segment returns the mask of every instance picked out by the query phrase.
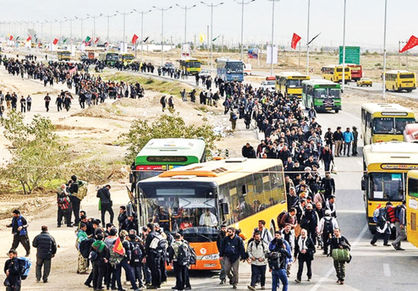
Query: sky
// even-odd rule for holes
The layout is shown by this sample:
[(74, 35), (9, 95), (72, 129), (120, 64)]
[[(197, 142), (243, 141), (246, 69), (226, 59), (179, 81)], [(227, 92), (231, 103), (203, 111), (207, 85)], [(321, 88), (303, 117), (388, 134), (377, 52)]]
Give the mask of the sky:
[[(187, 40), (192, 41), (202, 33), (206, 35), (207, 28), (210, 23), (210, 9), (194, 0), (73, 0), (69, 1), (57, 0), (0, 0), (2, 10), (0, 22), (17, 21), (65, 20), (63, 18), (86, 17), (86, 15), (112, 14), (116, 11), (127, 12), (132, 10), (143, 11), (151, 9), (155, 6), (162, 8), (174, 7), (164, 13), (164, 39), (180, 43), (184, 38), (184, 9), (178, 8), (176, 4), (189, 6), (197, 4), (195, 8), (188, 10), (187, 24)], [(347, 0), (346, 29), (346, 45), (355, 45), (376, 50), (383, 49), (384, 0)], [(315, 46), (336, 46), (342, 44), (343, 20), (343, 0), (311, 0), (310, 27), (310, 37), (322, 33), (315, 41)], [(274, 44), (289, 45), (293, 33), (299, 34), (302, 38), (301, 42), (306, 44), (307, 26), (307, 0), (276, 0), (275, 5)], [(388, 0), (387, 47), (391, 50), (397, 50), (399, 41), (406, 41), (413, 34), (418, 35), (418, 0)], [(244, 6), (244, 43), (265, 43), (271, 41), (272, 25), (272, 0), (256, 0)], [(239, 43), (241, 30), (241, 9), (240, 0), (217, 0), (212, 3), (225, 2), (221, 6), (214, 8), (214, 37), (221, 36), (215, 41), (220, 45), (223, 37), (225, 44)], [(144, 35), (157, 42), (161, 41), (161, 11), (155, 9), (144, 16)], [(140, 17), (137, 12), (126, 16), (126, 39), (130, 40), (134, 33), (140, 35)], [(110, 37), (114, 39), (122, 39), (123, 29), (123, 16), (110, 17)], [(96, 35), (105, 40), (107, 28), (107, 17), (96, 18)], [(59, 36), (60, 27), (58, 23), (43, 25), (44, 36), (55, 37)], [(83, 38), (93, 35), (93, 19), (83, 20)], [(73, 20), (73, 35), (81, 37), (81, 22)], [(21, 35), (26, 34), (26, 24), (10, 26)], [(70, 23), (62, 23), (62, 34), (70, 36)], [(3, 35), (9, 33), (9, 25), (0, 23), (0, 31)], [(40, 34), (41, 26), (37, 23), (34, 28)], [(418, 51), (418, 47), (411, 52)], [(209, 4), (212, 0), (206, 0)]]

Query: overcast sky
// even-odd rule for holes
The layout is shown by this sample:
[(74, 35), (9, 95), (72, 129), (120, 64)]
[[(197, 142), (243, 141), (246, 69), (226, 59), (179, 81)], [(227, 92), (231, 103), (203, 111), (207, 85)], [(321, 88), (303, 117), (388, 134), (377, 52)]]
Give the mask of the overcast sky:
[[(205, 34), (210, 23), (210, 9), (196, 1), (190, 0), (70, 0), (0, 0), (2, 11), (2, 21), (19, 20), (30, 21), (62, 19), (68, 17), (104, 14), (113, 14), (116, 10), (129, 11), (135, 8), (139, 11), (151, 9), (153, 5), (160, 7), (174, 6), (164, 14), (164, 30), (165, 38), (182, 42), (184, 33), (184, 11), (174, 4), (189, 5), (198, 4), (196, 8), (188, 11), (187, 39), (191, 41), (201, 33)], [(346, 44), (379, 49), (383, 47), (384, 0), (347, 0), (347, 19)], [(310, 36), (322, 33), (315, 42), (317, 46), (335, 46), (342, 43), (343, 18), (343, 0), (311, 0), (311, 17)], [(308, 0), (281, 0), (275, 4), (275, 43), (288, 45), (294, 31), (302, 37), (302, 41), (306, 43), (307, 7)], [(392, 49), (397, 48), (399, 39), (405, 41), (413, 34), (418, 35), (418, 0), (388, 0), (388, 19), (387, 46)], [(257, 0), (245, 6), (244, 43), (271, 41), (272, 2), (267, 0)], [(233, 0), (222, 0), (225, 4), (214, 9), (214, 36), (223, 35), (226, 43), (234, 42), (238, 43), (240, 39), (241, 15), (241, 6)], [(161, 12), (155, 10), (144, 17), (144, 35), (155, 41), (161, 40)], [(132, 14), (126, 17), (126, 31), (127, 39), (131, 39), (133, 33), (140, 34), (139, 14)], [(110, 19), (110, 36), (122, 38), (122, 15)], [(106, 39), (107, 20), (103, 17), (96, 21), (96, 34), (102, 38)], [(93, 20), (84, 21), (83, 37), (93, 34)], [(80, 21), (73, 21), (73, 35), (81, 36)], [(69, 35), (69, 23), (63, 23), (62, 33)], [(53, 26), (53, 35), (59, 35), (59, 23)], [(50, 33), (50, 24), (45, 24), (44, 34)], [(2, 32), (8, 31), (8, 27), (3, 25)], [(38, 32), (41, 26), (36, 26)], [(220, 44), (221, 37), (217, 40)]]

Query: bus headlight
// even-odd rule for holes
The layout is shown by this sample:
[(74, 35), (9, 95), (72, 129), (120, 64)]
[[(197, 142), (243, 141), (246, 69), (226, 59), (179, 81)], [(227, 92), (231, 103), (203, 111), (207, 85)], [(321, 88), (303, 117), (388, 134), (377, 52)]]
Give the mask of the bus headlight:
[(219, 258), (219, 254), (210, 254), (212, 255), (208, 255), (202, 256), (201, 260), (218, 260)]

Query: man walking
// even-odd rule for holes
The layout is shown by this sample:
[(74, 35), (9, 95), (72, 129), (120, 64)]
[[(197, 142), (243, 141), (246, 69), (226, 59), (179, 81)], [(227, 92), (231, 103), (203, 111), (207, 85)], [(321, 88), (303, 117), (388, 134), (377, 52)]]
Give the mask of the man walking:
[[(331, 250), (331, 254), (334, 249), (344, 249), (348, 251), (350, 251), (351, 246), (347, 239), (343, 236), (341, 234), (339, 229), (338, 228), (334, 230), (334, 237), (330, 240)], [(345, 274), (345, 261), (339, 261), (335, 259), (334, 260), (334, 267), (336, 271), (338, 282), (337, 280), (337, 284), (342, 285), (344, 284)], [(350, 262), (351, 258), (351, 254), (350, 256), (350, 260), (346, 262)]]
[(397, 250), (401, 250), (400, 251), (404, 250), (401, 246), (401, 242), (406, 239), (406, 233), (405, 229), (406, 225), (406, 201), (404, 200), (401, 205), (397, 206), (395, 209), (395, 219), (396, 239), (392, 242), (392, 246)]
[[(74, 218), (74, 225), (78, 225), (80, 221), (80, 217), (79, 214), (81, 201), (79, 197), (77, 196), (79, 189), (79, 181), (78, 181), (76, 176), (72, 175), (68, 185), (68, 191), (70, 195), (71, 207), (73, 212)], [(69, 217), (71, 222), (71, 211), (70, 209), (70, 213)]]
[(9, 259), (5, 262), (4, 271), (6, 275), (6, 281), (5, 279), (4, 284), (6, 287), (6, 291), (20, 291), (21, 289), (21, 278), (20, 267), (19, 262), (17, 256), (17, 252), (15, 249), (11, 249), (8, 253)]
[(307, 230), (303, 229), (302, 228), (301, 233), (295, 244), (295, 260), (298, 259), (298, 269), (296, 283), (300, 283), (302, 278), (303, 268), (304, 263), (306, 263), (307, 269), (307, 273), (308, 281), (312, 280), (311, 279), (312, 275), (311, 263), (313, 259), (315, 251), (315, 246), (311, 239), (308, 236)]
[[(222, 244), (222, 242), (226, 235), (227, 227), (224, 223), (222, 226), (221, 224), (221, 228), (216, 239), (216, 241), (218, 252), (220, 252)], [(226, 280), (226, 275), (224, 265), (224, 261), (222, 260), (220, 260), (221, 266), (220, 277), (220, 285), (221, 285), (225, 284)]]
[[(42, 277), (44, 283), (47, 283), (49, 274), (51, 269), (51, 259), (55, 256), (57, 249), (56, 243), (54, 238), (48, 233), (48, 226), (42, 226), (41, 228), (42, 232), (35, 237), (32, 244), (34, 248), (37, 248), (36, 273), (36, 279), (38, 283)], [(42, 265), (44, 268), (43, 277), (41, 273)]]
[(44, 97), (45, 107), (47, 112), (49, 112), (49, 105), (51, 100), (51, 96), (50, 98), (49, 93), (46, 93), (48, 94)]
[(111, 187), (110, 185), (106, 185), (106, 186), (97, 191), (97, 197), (100, 198), (101, 214), (101, 218), (103, 227), (107, 226), (106, 225), (105, 220), (105, 213), (109, 211), (110, 219), (110, 223), (114, 224), (113, 223), (114, 213), (112, 207), (113, 203), (110, 196), (110, 191)]
[(175, 240), (168, 249), (169, 253), (169, 261), (172, 262), (174, 271), (176, 278), (176, 285), (171, 289), (180, 290), (187, 290), (186, 285), (187, 277), (188, 273), (187, 270), (190, 263), (190, 259), (191, 255), (189, 246), (186, 240), (182, 240), (181, 234), (177, 233), (175, 235)]
[(24, 256), (28, 257), (30, 253), (30, 244), (27, 230), (28, 224), (25, 218), (21, 215), (19, 209), (18, 211), (17, 209), (13, 211), (13, 218), (11, 224), (7, 225), (7, 227), (12, 227), (12, 233), (14, 236), (13, 238), (12, 249), (16, 250), (20, 242), (22, 244), (26, 251), (26, 255)]
[(353, 156), (357, 156), (358, 152), (357, 148), (358, 140), (358, 132), (356, 127), (354, 125), (352, 128), (353, 139), (352, 148), (352, 154)]
[(343, 135), (341, 131), (341, 127), (337, 127), (337, 129), (333, 134), (333, 138), (335, 145), (334, 152), (335, 156), (339, 157), (341, 154), (343, 139)]
[(239, 264), (240, 258), (245, 260), (245, 251), (243, 242), (241, 238), (237, 236), (234, 228), (230, 227), (227, 230), (227, 235), (223, 240), (221, 245), (220, 256), (220, 260), (224, 260), (225, 273), (226, 273), (230, 280), (230, 282), (233, 287), (233, 289), (237, 289), (237, 285), (239, 280)]
[[(268, 259), (270, 272), (272, 273), (272, 290), (275, 291), (279, 288), (279, 282), (281, 281), (283, 285), (283, 291), (288, 291), (287, 265), (287, 260), (291, 258), (291, 255), (288, 250), (283, 240), (279, 238), (275, 238), (270, 244), (269, 248), (271, 252)], [(276, 232), (277, 235), (279, 232)]]
[(257, 282), (260, 282), (262, 290), (264, 288), (266, 279), (265, 275), (266, 273), (266, 266), (267, 264), (266, 259), (266, 255), (268, 251), (268, 244), (264, 242), (261, 238), (260, 231), (256, 230), (254, 233), (253, 240), (248, 243), (247, 252), (249, 257), (248, 261), (251, 265), (251, 282), (247, 289), (256, 290), (255, 286)]

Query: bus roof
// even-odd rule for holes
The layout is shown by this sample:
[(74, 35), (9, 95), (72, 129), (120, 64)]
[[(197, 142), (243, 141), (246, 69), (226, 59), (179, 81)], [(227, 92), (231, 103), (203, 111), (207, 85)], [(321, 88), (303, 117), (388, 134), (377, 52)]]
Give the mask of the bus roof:
[(400, 112), (413, 113), (413, 111), (412, 110), (395, 103), (366, 103), (362, 105), (362, 109), (363, 109), (371, 113), (371, 114), (379, 112), (388, 113), (396, 113)]
[(302, 84), (310, 85), (314, 86), (315, 85), (328, 85), (333, 87), (340, 88), (340, 84), (335, 83), (331, 81), (324, 79), (312, 79), (310, 80), (306, 80), (302, 81)]
[[(414, 143), (400, 142), (384, 142), (382, 143), (376, 143), (369, 145), (365, 146), (363, 150), (364, 163), (368, 167), (373, 164), (384, 164), (379, 168), (384, 169), (383, 165), (386, 164), (396, 165), (403, 164), (414, 165), (418, 170), (418, 144)], [(389, 166), (387, 169), (391, 169)]]
[(285, 77), (285, 78), (290, 77), (302, 77), (306, 79), (309, 79), (309, 76), (301, 74), (302, 73), (296, 72), (281, 72), (277, 74), (276, 78)]
[(182, 181), (192, 180), (194, 182), (214, 182), (220, 185), (246, 176), (252, 173), (260, 172), (269, 168), (277, 166), (282, 166), (282, 163), (280, 159), (253, 159), (240, 158), (236, 159), (216, 160), (203, 163), (190, 165), (173, 169), (159, 175), (159, 176), (140, 181), (144, 183), (151, 182), (166, 182), (179, 180)]
[(415, 72), (411, 72), (406, 70), (389, 70), (391, 71), (386, 71), (386, 74), (410, 74)]
[(178, 156), (191, 156), (195, 155), (200, 158), (202, 157), (205, 150), (205, 144), (204, 140), (198, 139), (171, 138), (165, 139), (151, 139), (141, 150), (136, 157), (147, 156), (159, 156), (163, 155)]
[(219, 62), (239, 62), (243, 63), (243, 61), (239, 60), (235, 60), (227, 58), (218, 58), (214, 61), (218, 63)]

